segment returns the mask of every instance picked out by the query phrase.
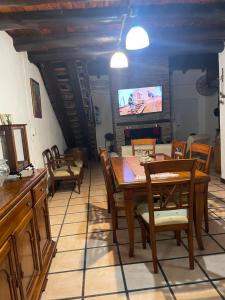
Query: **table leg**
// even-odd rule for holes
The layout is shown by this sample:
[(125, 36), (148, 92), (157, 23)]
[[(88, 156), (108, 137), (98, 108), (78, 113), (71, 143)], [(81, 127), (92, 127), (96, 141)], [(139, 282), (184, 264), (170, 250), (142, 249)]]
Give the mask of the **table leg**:
[(201, 250), (205, 250), (204, 249), (202, 238), (202, 225), (204, 213), (204, 206), (205, 188), (205, 184), (196, 184), (195, 187), (195, 192), (194, 211), (194, 217), (195, 229), (196, 237), (199, 249)]
[(129, 244), (129, 256), (132, 257), (134, 256), (134, 225), (135, 221), (134, 216), (134, 210), (133, 195), (133, 191), (130, 189), (125, 189), (124, 191), (124, 195), (125, 209), (127, 221), (128, 226)]

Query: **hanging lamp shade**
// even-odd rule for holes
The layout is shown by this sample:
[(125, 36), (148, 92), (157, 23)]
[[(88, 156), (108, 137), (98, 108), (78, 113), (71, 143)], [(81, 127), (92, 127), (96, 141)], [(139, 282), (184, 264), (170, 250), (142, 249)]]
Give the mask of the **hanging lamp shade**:
[(126, 39), (126, 49), (129, 50), (135, 50), (142, 49), (148, 47), (150, 43), (148, 34), (145, 29), (139, 26), (135, 26), (131, 28), (127, 34)]
[(127, 68), (128, 66), (128, 60), (126, 55), (121, 51), (118, 51), (114, 53), (111, 58), (110, 63), (110, 67), (113, 68)]

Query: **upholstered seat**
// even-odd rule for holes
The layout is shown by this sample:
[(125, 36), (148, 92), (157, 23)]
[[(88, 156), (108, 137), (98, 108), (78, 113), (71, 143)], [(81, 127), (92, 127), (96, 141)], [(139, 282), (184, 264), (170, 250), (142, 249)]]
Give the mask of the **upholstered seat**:
[[(53, 175), (56, 177), (64, 177), (71, 176), (71, 175), (68, 170), (68, 168), (64, 167), (62, 167), (53, 171)], [(79, 167), (71, 167), (71, 170), (75, 176), (80, 174), (81, 170)]]
[[(179, 224), (188, 223), (187, 213), (187, 209), (176, 209), (174, 210), (154, 211), (155, 225), (157, 226), (166, 225)], [(149, 223), (149, 214), (148, 205), (145, 201), (145, 203), (141, 203), (141, 204), (137, 206), (137, 211), (144, 220), (145, 222)]]

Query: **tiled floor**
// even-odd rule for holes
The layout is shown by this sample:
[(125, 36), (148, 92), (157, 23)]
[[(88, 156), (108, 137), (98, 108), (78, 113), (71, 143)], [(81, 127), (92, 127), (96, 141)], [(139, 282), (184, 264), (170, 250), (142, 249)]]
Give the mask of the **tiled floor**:
[(48, 277), (48, 283), (41, 299), (82, 299), (105, 300), (123, 300), (128, 299), (132, 300), (147, 299), (161, 300), (166, 299), (189, 299), (210, 300), (225, 299), (225, 187), (216, 177), (212, 177), (209, 190), (210, 235), (203, 231), (205, 247), (203, 251), (198, 250), (195, 242), (195, 270), (189, 270), (188, 263), (187, 241), (184, 234), (181, 247), (177, 246), (171, 233), (159, 234), (157, 243), (160, 271), (157, 275), (152, 272), (151, 252), (149, 248), (142, 250), (140, 231), (137, 224), (136, 232), (135, 257), (128, 257), (128, 241), (126, 221), (124, 217), (119, 219), (118, 244), (112, 244), (111, 218), (106, 209), (106, 193), (100, 165), (92, 165), (92, 169), (86, 172), (80, 195), (73, 191), (71, 186), (63, 186), (49, 202), (50, 218), (53, 238), (57, 241), (57, 254), (52, 263)]

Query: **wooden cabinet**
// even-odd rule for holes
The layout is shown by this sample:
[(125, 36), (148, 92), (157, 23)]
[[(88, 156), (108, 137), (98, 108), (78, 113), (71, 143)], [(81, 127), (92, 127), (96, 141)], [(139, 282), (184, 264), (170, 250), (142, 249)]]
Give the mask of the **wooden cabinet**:
[(4, 232), (0, 237), (0, 299), (9, 300), (32, 300), (39, 299), (46, 283), (46, 278), (51, 261), (56, 251), (55, 242), (51, 240), (50, 224), (49, 220), (48, 205), (46, 189), (47, 185), (46, 170), (36, 170), (34, 174), (29, 177), (13, 182), (8, 182), (0, 190), (0, 232)]
[(0, 298), (6, 300), (17, 300), (21, 299), (20, 296), (18, 284), (18, 280), (16, 270), (16, 265), (15, 263), (13, 247), (11, 238), (8, 239), (0, 248)]

